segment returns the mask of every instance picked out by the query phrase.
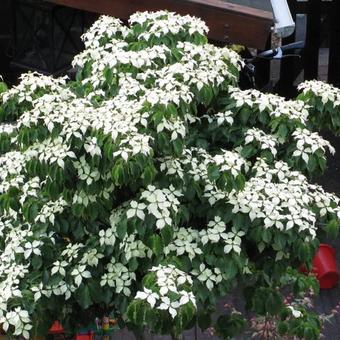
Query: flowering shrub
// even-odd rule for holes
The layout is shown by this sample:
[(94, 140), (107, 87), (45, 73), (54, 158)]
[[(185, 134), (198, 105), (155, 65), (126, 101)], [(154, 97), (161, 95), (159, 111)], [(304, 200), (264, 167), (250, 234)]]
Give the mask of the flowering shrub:
[[(19, 85), (8, 90), (1, 85), (0, 128), (0, 309), (0, 323), (6, 332), (29, 338), (31, 334), (45, 334), (53, 320), (60, 319), (70, 331), (74, 325), (93, 321), (95, 317), (109, 314), (139, 335), (146, 326), (154, 333), (177, 336), (197, 322), (202, 329), (212, 326), (210, 316), (219, 298), (231, 292), (236, 287), (244, 292), (248, 308), (259, 315), (294, 315), (294, 327), (281, 328), (281, 333), (301, 337), (308, 324), (308, 339), (317, 339), (320, 329), (306, 311), (297, 312), (284, 304), (280, 288), (300, 294), (315, 286), (315, 279), (299, 274), (297, 269), (303, 262), (309, 267), (320, 238), (327, 232), (336, 235), (340, 218), (339, 199), (307, 179), (325, 171), (327, 151), (335, 151), (315, 130), (326, 126), (338, 132), (338, 90), (318, 82), (302, 84), (303, 92), (298, 100), (287, 101), (283, 98), (254, 90), (242, 92), (237, 86), (238, 74), (243, 62), (235, 52), (209, 44), (205, 35), (209, 29), (200, 19), (161, 11), (154, 13), (137, 13), (131, 16), (128, 28), (115, 18), (101, 17), (83, 37), (87, 49), (73, 59), (78, 71), (75, 81), (56, 79), (34, 73), (23, 75)], [(224, 339), (242, 332), (245, 325), (242, 315), (232, 313), (217, 320), (216, 331)]]

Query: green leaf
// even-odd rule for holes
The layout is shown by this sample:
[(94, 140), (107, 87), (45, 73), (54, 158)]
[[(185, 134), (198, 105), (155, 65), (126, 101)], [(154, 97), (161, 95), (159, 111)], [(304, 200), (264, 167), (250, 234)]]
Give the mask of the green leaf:
[(226, 278), (229, 280), (234, 279), (238, 272), (238, 269), (236, 264), (230, 257), (227, 261), (227, 259), (224, 259), (225, 263), (224, 268), (225, 268), (224, 272), (225, 271)]
[(162, 256), (163, 244), (161, 237), (160, 236), (155, 234), (150, 236), (148, 241), (148, 245), (149, 247), (157, 257)]
[(171, 103), (169, 103), (167, 107), (167, 111), (171, 114), (169, 115), (176, 117), (178, 114), (177, 109), (175, 105)]
[(223, 339), (229, 339), (238, 335), (243, 331), (246, 325), (246, 322), (244, 318), (240, 315), (236, 313), (232, 313), (234, 314), (227, 315), (223, 315), (218, 318), (215, 328), (218, 335)]
[(34, 270), (38, 270), (42, 265), (42, 260), (40, 256), (33, 256), (32, 259), (31, 263)]
[(164, 246), (166, 246), (172, 241), (173, 237), (173, 228), (170, 226), (165, 226), (165, 227), (161, 229), (161, 235), (163, 242)]
[(88, 286), (84, 284), (81, 284), (77, 292), (77, 296), (78, 298), (77, 300), (79, 304), (82, 308), (87, 309), (91, 304), (92, 303), (90, 295), (90, 291)]
[(220, 177), (220, 171), (219, 167), (218, 167), (214, 165), (208, 167), (208, 176), (209, 180), (214, 182), (215, 181)]
[(146, 167), (143, 173), (143, 182), (145, 186), (146, 186), (152, 183), (157, 173), (157, 172), (154, 166), (152, 165), (150, 165)]
[(270, 230), (268, 229), (263, 229), (262, 238), (263, 242), (268, 243), (270, 243), (272, 238), (272, 234)]
[(0, 93), (2, 93), (8, 90), (8, 88), (6, 84), (7, 83), (1, 82), (0, 83)]
[(211, 311), (208, 311), (202, 310), (198, 313), (197, 322), (198, 320), (198, 324), (201, 330), (204, 331), (210, 327), (211, 327), (212, 322), (211, 315)]
[(289, 328), (287, 322), (283, 321), (279, 321), (277, 328), (279, 335), (283, 336), (287, 334)]
[(125, 219), (123, 219), (118, 223), (117, 228), (117, 234), (120, 239), (123, 239), (125, 237), (127, 230), (127, 220)]
[(177, 156), (181, 156), (183, 151), (183, 141), (179, 138), (178, 138), (172, 142), (174, 149), (175, 152)]
[(104, 287), (101, 287), (98, 281), (90, 280), (90, 282), (88, 284), (89, 291), (91, 300), (95, 303), (98, 303), (106, 301), (103, 298), (105, 289), (102, 288)]
[(305, 243), (301, 243), (298, 249), (298, 256), (299, 260), (303, 263), (309, 262), (309, 261), (311, 258), (311, 253), (309, 245)]
[(187, 327), (192, 319), (194, 318), (196, 309), (195, 308), (191, 302), (188, 303), (180, 307), (174, 320), (175, 332), (178, 335), (182, 333)]
[(318, 330), (314, 329), (315, 328), (309, 327), (307, 326), (304, 330), (304, 339), (313, 340), (318, 340), (319, 338), (319, 334)]
[(164, 113), (161, 111), (156, 111), (152, 116), (152, 120), (153, 120), (156, 126), (161, 123), (162, 119), (163, 121)]
[(119, 162), (113, 167), (112, 174), (112, 178), (115, 185), (119, 186), (123, 184), (124, 180), (124, 171), (123, 166), (121, 162)]
[(172, 329), (172, 321), (168, 314), (164, 311), (159, 310), (155, 309), (152, 309), (149, 314), (149, 323), (148, 325), (154, 333), (162, 335), (167, 335), (171, 333)]
[(243, 147), (241, 151), (241, 156), (244, 158), (249, 158), (253, 156), (256, 152), (256, 149), (251, 145), (247, 145)]
[(328, 236), (329, 237), (335, 240), (336, 239), (337, 239), (339, 232), (339, 221), (335, 219), (331, 219), (327, 224), (325, 228), (326, 231)]
[(278, 292), (276, 291), (272, 291), (267, 294), (267, 295), (265, 303), (266, 309), (267, 312), (272, 315), (277, 315), (283, 307), (284, 306), (283, 301), (282, 295)]
[(286, 243), (286, 239), (285, 235), (284, 235), (280, 232), (281, 233), (276, 233), (274, 237), (274, 242), (277, 246), (278, 249), (276, 250), (281, 250), (285, 248)]
[(127, 309), (127, 316), (129, 320), (137, 326), (141, 327), (147, 324), (148, 314), (148, 313), (151, 309), (150, 305), (145, 301), (140, 299), (139, 299), (132, 301), (129, 305)]

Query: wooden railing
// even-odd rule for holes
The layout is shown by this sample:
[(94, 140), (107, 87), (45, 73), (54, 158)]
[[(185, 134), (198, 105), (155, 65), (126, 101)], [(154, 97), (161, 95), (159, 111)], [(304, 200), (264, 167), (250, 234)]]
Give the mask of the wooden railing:
[(130, 15), (137, 11), (151, 11), (163, 9), (176, 12), (180, 14), (188, 14), (197, 16), (203, 19), (207, 24), (210, 29), (209, 38), (216, 41), (235, 43), (257, 48), (264, 48), (271, 31), (271, 27), (273, 23), (273, 17), (271, 12), (218, 0), (126, 0), (124, 1), (118, 0), (44, 0), (57, 4), (92, 12), (111, 15), (124, 19), (128, 19)]

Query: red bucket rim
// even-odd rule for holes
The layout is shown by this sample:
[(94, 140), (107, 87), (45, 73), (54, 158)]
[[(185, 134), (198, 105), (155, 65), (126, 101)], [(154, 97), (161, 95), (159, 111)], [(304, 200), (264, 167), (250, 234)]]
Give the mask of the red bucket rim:
[(326, 248), (332, 251), (332, 252), (335, 256), (336, 251), (334, 247), (328, 244), (321, 243), (319, 246), (319, 250), (321, 248)]

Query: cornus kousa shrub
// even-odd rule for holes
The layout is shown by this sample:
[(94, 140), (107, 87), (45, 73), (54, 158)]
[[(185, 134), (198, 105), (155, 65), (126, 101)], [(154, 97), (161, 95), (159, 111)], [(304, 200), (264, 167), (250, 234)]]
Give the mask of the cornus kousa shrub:
[(291, 308), (284, 303), (282, 292), (292, 291), (296, 296), (317, 288), (314, 277), (298, 273), (301, 263), (309, 268), (320, 239), (327, 233), (336, 236), (340, 218), (339, 199), (311, 181), (325, 170), (327, 154), (334, 148), (316, 132), (323, 127), (338, 133), (340, 124), (340, 90), (319, 82), (302, 83), (300, 99), (288, 101), (281, 97), (252, 90), (242, 91), (237, 86), (242, 60), (234, 51), (209, 44), (205, 35), (209, 29), (200, 19), (162, 11), (153, 13), (137, 13), (131, 16), (128, 27), (115, 18), (102, 16), (84, 36), (85, 50), (74, 58), (73, 64), (78, 70), (75, 81), (32, 73), (23, 75), (20, 84), (8, 90), (1, 84), (0, 129), (0, 324), (7, 333), (28, 338), (36, 334), (46, 334), (53, 320), (60, 319), (66, 329), (72, 331), (74, 325), (91, 323), (97, 317), (108, 315), (117, 319), (121, 328), (126, 326), (140, 336), (146, 328), (154, 334), (171, 334), (174, 338), (197, 323), (203, 329), (213, 326), (220, 338), (228, 338), (242, 332), (246, 325), (244, 317), (233, 310), (219, 317), (215, 324), (210, 317), (219, 298), (238, 290), (244, 293), (246, 307), (259, 316), (274, 315), (280, 335), (318, 339), (320, 324), (318, 317), (302, 305), (296, 304)]

